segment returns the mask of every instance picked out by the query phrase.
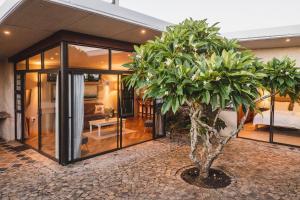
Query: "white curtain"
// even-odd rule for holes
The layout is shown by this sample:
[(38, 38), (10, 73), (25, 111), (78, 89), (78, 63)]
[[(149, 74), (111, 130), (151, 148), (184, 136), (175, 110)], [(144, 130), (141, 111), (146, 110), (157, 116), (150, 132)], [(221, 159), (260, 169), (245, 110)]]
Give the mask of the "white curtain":
[(73, 137), (74, 145), (73, 154), (75, 159), (81, 157), (81, 145), (82, 135), (84, 123), (84, 75), (74, 75), (73, 78), (73, 97), (71, 97), (73, 100), (73, 119), (74, 121), (73, 126), (74, 124), (73, 131)]
[(57, 74), (56, 76), (56, 80), (55, 97), (55, 158), (59, 159), (59, 79)]

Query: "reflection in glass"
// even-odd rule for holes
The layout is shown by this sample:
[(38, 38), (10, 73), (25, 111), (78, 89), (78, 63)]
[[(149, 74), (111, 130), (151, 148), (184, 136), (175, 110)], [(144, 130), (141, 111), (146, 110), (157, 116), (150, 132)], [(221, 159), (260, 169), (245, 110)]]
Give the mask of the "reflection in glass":
[(106, 49), (97, 48), (84, 46), (74, 45), (68, 45), (68, 59), (69, 67), (72, 68), (84, 68), (99, 69), (103, 69), (108, 70), (109, 62), (109, 51)]
[(44, 56), (44, 68), (47, 69), (53, 69), (58, 68), (60, 67), (60, 63), (61, 57), (60, 47), (59, 46), (54, 48), (53, 48), (47, 51), (45, 51)]
[(127, 70), (129, 69), (124, 67), (121, 65), (132, 62), (132, 59), (133, 53), (129, 52), (117, 51), (114, 50), (110, 52), (112, 52), (112, 70)]
[(29, 58), (29, 69), (32, 70), (37, 69), (41, 69), (41, 54), (36, 55), (34, 56)]

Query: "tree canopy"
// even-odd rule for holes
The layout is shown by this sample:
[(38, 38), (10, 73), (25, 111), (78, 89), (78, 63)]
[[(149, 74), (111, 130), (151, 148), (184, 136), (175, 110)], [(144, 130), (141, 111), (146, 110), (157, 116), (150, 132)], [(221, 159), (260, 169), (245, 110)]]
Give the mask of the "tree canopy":
[[(299, 72), (295, 67), (295, 62), (287, 58), (283, 60), (274, 59), (264, 66), (250, 51), (242, 49), (236, 40), (230, 40), (223, 37), (219, 34), (219, 28), (215, 24), (211, 26), (204, 20), (196, 20), (188, 19), (178, 25), (168, 27), (166, 31), (159, 37), (139, 47), (135, 45), (135, 50), (136, 54), (132, 63), (125, 65), (134, 73), (128, 77), (128, 85), (139, 89), (145, 88), (145, 97), (156, 98), (160, 98), (164, 100), (164, 104), (162, 108), (163, 114), (171, 108), (175, 113), (181, 105), (190, 102), (200, 102), (210, 106), (214, 110), (218, 108), (224, 108), (230, 104), (237, 108), (241, 105), (245, 108), (249, 107), (253, 109), (255, 105), (254, 100), (259, 96), (259, 92), (258, 88), (274, 87), (279, 90), (281, 94), (295, 94), (296, 90), (295, 86), (299, 78)], [(294, 91), (289, 89), (294, 88)]]
[[(200, 173), (202, 177), (207, 177), (210, 166), (221, 152), (225, 144), (240, 131), (250, 110), (255, 109), (256, 103), (265, 98), (279, 94), (283, 96), (289, 95), (292, 101), (299, 100), (300, 82), (300, 72), (295, 66), (295, 62), (287, 57), (280, 60), (275, 58), (265, 64), (254, 56), (252, 52), (242, 48), (236, 40), (227, 39), (219, 34), (219, 28), (215, 24), (211, 26), (204, 20), (196, 20), (188, 19), (179, 24), (168, 27), (161, 37), (157, 37), (143, 45), (134, 47), (136, 54), (133, 58), (133, 62), (126, 65), (133, 73), (126, 78), (128, 86), (144, 90), (144, 98), (163, 99), (162, 113), (171, 110), (175, 113), (182, 105), (187, 104), (189, 108), (191, 123), (190, 135), (191, 141), (191, 152), (190, 157), (197, 167), (201, 168)], [(245, 114), (236, 130), (225, 136), (220, 134), (220, 130), (226, 126), (223, 120), (218, 117), (220, 113), (226, 106), (232, 106), (236, 109), (242, 106)], [(201, 161), (196, 154), (199, 141), (202, 144)], [(269, 91), (269, 95), (261, 97), (260, 89)]]

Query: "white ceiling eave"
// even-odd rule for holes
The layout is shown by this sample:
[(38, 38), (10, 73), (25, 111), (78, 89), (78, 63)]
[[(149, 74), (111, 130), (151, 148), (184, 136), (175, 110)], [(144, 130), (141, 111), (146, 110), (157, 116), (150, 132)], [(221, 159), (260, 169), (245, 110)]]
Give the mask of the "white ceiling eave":
[[(10, 57), (15, 54), (29, 47), (43, 39), (61, 30), (65, 30), (75, 32), (102, 37), (133, 43), (143, 43), (160, 35), (163, 29), (170, 24), (149, 16), (98, 0), (11, 0), (9, 5), (6, 2), (4, 8), (0, 7), (1, 18), (0, 27), (0, 58)], [(6, 36), (3, 34), (3, 30), (9, 30), (12, 35)], [(146, 34), (141, 34), (142, 29), (146, 29)]]
[[(236, 32), (222, 34), (226, 37), (232, 39), (237, 39), (241, 44), (243, 46), (250, 49), (257, 49), (276, 48), (280, 48), (300, 46), (300, 25), (294, 25), (290, 26), (276, 27), (270, 28), (260, 29), (244, 31), (240, 31)], [(286, 41), (287, 38), (289, 38), (289, 42)]]
[(124, 21), (149, 28), (158, 31), (163, 31), (165, 30), (167, 26), (171, 25), (171, 23), (166, 22), (162, 20), (156, 18), (122, 7), (112, 4), (99, 0), (46, 0), (48, 1), (57, 3), (62, 4), (66, 6), (70, 6), (79, 9), (93, 13), (98, 14), (120, 20)]
[(5, 20), (7, 16), (13, 12), (22, 2), (22, 0), (11, 0), (7, 1), (7, 0), (0, 6), (0, 24)]

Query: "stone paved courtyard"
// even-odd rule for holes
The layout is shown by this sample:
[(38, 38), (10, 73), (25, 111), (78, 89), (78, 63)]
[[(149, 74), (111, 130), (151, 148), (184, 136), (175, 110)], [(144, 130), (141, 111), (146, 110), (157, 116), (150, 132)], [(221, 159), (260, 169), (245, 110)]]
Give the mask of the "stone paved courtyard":
[(300, 149), (240, 139), (235, 139), (226, 147), (223, 155), (215, 162), (214, 167), (221, 168), (233, 177), (234, 181), (230, 186), (222, 189), (204, 189), (189, 185), (180, 179), (180, 172), (191, 164), (188, 155), (189, 149), (187, 145), (177, 143), (165, 138), (159, 140), (148, 142), (64, 167), (59, 165), (30, 149), (19, 151), (13, 146), (19, 146), (14, 143), (0, 143), (0, 162), (2, 166), (0, 172), (0, 199), (110, 199), (214, 199), (282, 199), (295, 200), (300, 199)]

